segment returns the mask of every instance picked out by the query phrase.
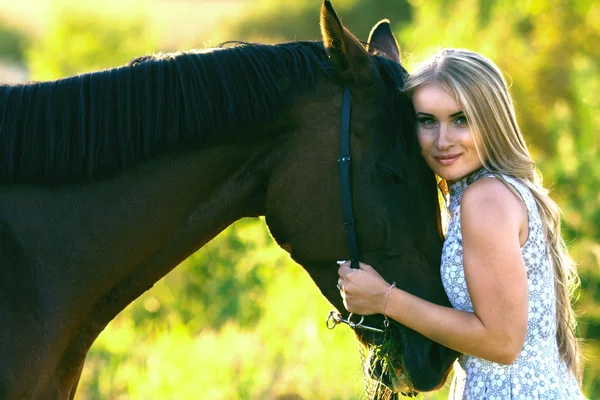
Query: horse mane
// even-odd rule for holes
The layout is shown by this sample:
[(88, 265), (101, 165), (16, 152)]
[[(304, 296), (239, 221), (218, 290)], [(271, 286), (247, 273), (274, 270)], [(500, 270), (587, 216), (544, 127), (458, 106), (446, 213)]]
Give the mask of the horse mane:
[(179, 149), (196, 147), (224, 138), (238, 127), (271, 118), (291, 101), (294, 93), (313, 86), (318, 71), (328, 73), (329, 64), (322, 44), (315, 42), (293, 42), (276, 45), (248, 44), (244, 43), (202, 51), (196, 51), (146, 56), (134, 59), (128, 65), (53, 81), (0, 86), (0, 183), (56, 183), (98, 179), (112, 174), (162, 153)]
[[(315, 86), (319, 71), (334, 80), (333, 72), (322, 42), (298, 41), (274, 45), (239, 43), (226, 43), (213, 49), (153, 55), (138, 57), (125, 66), (83, 74), (53, 81), (0, 86), (0, 184), (21, 183), (54, 184), (102, 179), (160, 154), (181, 149), (195, 148), (226, 139), (240, 127), (262, 122), (274, 117), (293, 100), (294, 95)], [(396, 83), (403, 84), (404, 78), (399, 75), (398, 64), (382, 57), (373, 57), (374, 64)]]

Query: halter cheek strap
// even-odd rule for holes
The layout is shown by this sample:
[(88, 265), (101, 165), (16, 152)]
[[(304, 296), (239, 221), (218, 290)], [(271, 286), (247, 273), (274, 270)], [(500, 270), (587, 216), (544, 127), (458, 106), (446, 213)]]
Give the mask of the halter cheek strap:
[(341, 122), (341, 129), (340, 140), (341, 150), (338, 162), (340, 170), (341, 188), (341, 192), (344, 226), (346, 234), (351, 264), (351, 268), (359, 269), (358, 256), (358, 251), (355, 227), (355, 221), (352, 200), (351, 175), (350, 166), (351, 161), (350, 148), (350, 126), (351, 104), (351, 94), (349, 86), (345, 86), (343, 92)]
[[(351, 268), (359, 269), (357, 242), (355, 227), (355, 221), (352, 200), (350, 164), (351, 160), (350, 151), (350, 126), (351, 104), (351, 93), (349, 87), (345, 85), (343, 93), (341, 123), (341, 150), (338, 162), (340, 170), (341, 190), (343, 214), (344, 226), (346, 234), (351, 264)], [(386, 334), (389, 323), (388, 318), (384, 316), (384, 329), (363, 325), (364, 316), (360, 316), (360, 320), (357, 323), (352, 321), (353, 314), (351, 312), (346, 320), (338, 311), (331, 311), (327, 317), (326, 324), (329, 329), (332, 329), (340, 323), (347, 323), (353, 330), (360, 329)], [(393, 286), (388, 290), (391, 292)]]

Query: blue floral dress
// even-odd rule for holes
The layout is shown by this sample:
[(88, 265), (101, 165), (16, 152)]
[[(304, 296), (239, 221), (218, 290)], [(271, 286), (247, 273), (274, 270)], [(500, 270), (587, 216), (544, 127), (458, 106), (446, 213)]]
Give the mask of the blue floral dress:
[[(542, 224), (533, 195), (525, 185), (508, 176), (502, 177), (519, 193), (527, 208), (529, 229), (528, 239), (521, 249), (527, 270), (529, 307), (528, 325), (524, 347), (515, 362), (510, 365), (504, 365), (467, 355), (461, 355), (455, 368), (455, 376), (451, 386), (449, 398), (456, 400), (496, 400), (521, 399), (525, 400), (540, 399), (557, 400), (584, 399), (575, 379), (560, 358), (556, 341), (556, 312), (553, 273), (546, 256), (546, 248)], [(484, 176), (493, 176), (488, 170), (482, 169), (450, 185), (450, 218), (442, 255), (441, 274), (445, 290), (453, 307), (459, 310), (473, 312), (473, 306), (468, 292), (464, 273), (460, 205), (462, 196), (468, 185)]]

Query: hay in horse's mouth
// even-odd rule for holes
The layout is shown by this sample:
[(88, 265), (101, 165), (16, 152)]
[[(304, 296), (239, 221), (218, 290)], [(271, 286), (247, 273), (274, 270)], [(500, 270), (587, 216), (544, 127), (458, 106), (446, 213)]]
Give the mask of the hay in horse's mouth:
[(361, 345), (361, 358), (363, 362), (363, 371), (365, 378), (367, 395), (369, 399), (377, 400), (390, 398), (392, 393), (402, 393), (403, 395), (411, 397), (417, 394), (413, 389), (413, 385), (410, 376), (404, 367), (403, 352), (403, 341), (395, 335), (386, 334), (381, 344), (377, 345), (367, 343), (360, 341)]

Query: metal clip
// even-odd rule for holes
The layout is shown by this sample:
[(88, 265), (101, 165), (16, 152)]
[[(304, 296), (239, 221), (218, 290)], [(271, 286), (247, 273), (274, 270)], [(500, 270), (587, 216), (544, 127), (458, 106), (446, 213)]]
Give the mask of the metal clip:
[(332, 310), (329, 314), (326, 320), (326, 325), (328, 329), (332, 329), (340, 323), (344, 323), (354, 330), (358, 329), (362, 329), (374, 332), (382, 333), (386, 332), (381, 329), (365, 325), (363, 325), (364, 320), (364, 316), (360, 316), (360, 320), (356, 323), (352, 322), (353, 313), (349, 313), (348, 319), (344, 319), (338, 311)]

